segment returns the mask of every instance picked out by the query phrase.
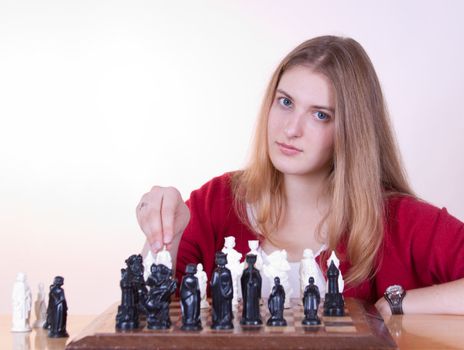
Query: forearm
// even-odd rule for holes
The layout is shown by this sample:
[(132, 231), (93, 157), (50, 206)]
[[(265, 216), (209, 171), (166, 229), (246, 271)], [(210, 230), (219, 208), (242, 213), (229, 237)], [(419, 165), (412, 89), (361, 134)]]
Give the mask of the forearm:
[[(410, 290), (408, 290), (403, 300), (402, 306), (404, 314), (451, 314), (464, 315), (464, 278), (455, 281), (427, 287)], [(382, 298), (377, 301), (376, 306), (382, 314), (391, 314), (390, 307), (384, 298)]]

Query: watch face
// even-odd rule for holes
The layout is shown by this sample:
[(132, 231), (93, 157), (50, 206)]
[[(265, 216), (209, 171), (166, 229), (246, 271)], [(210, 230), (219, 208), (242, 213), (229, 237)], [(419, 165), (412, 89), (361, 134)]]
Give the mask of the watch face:
[(403, 289), (400, 285), (393, 285), (389, 287), (388, 287), (386, 291), (387, 294), (390, 295), (399, 295), (403, 294), (404, 290)]

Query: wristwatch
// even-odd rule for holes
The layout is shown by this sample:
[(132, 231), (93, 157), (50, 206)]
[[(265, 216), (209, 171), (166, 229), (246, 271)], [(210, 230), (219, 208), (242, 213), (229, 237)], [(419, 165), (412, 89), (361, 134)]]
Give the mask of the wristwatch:
[(392, 285), (387, 288), (384, 294), (385, 299), (386, 299), (390, 306), (393, 315), (394, 314), (403, 314), (402, 305), (402, 301), (406, 294), (406, 292), (401, 285)]

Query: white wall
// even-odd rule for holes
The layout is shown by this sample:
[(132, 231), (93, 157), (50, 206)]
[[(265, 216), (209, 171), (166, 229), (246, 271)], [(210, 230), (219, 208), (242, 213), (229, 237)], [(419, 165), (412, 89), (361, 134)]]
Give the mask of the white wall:
[(464, 165), (462, 160), (464, 117), (461, 106), (464, 99), (463, 1), (249, 1), (34, 1), (2, 1), (0, 8), (0, 313), (10, 312), (10, 292), (17, 271), (27, 272), (35, 295), (37, 282), (42, 281), (48, 286), (56, 274), (64, 275), (70, 314), (99, 313), (119, 298), (119, 271), (126, 257), (140, 249), (144, 238), (135, 220), (134, 210), (140, 196), (154, 184), (178, 186), (184, 196), (212, 177), (241, 166), (245, 160), (255, 116), (266, 84), (274, 67), (287, 52), (305, 39), (322, 34), (352, 36), (364, 46), (375, 64), (385, 92), (411, 182), (419, 195), (439, 206), (446, 206), (457, 218), (464, 219)]

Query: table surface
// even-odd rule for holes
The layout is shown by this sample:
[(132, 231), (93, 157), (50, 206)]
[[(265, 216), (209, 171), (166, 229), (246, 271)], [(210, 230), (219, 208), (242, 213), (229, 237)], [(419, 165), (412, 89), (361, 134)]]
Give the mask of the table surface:
[[(400, 349), (464, 349), (464, 316), (434, 315), (406, 315), (402, 316), (390, 316), (385, 321), (391, 333), (393, 338), (398, 345)], [(25, 333), (14, 333), (10, 332), (11, 322), (11, 315), (0, 315), (0, 349), (30, 350), (61, 350), (65, 348), (66, 343), (79, 334), (97, 315), (68, 315), (68, 322), (67, 329), (71, 338), (49, 339), (45, 330), (41, 329), (35, 329), (31, 332)]]

